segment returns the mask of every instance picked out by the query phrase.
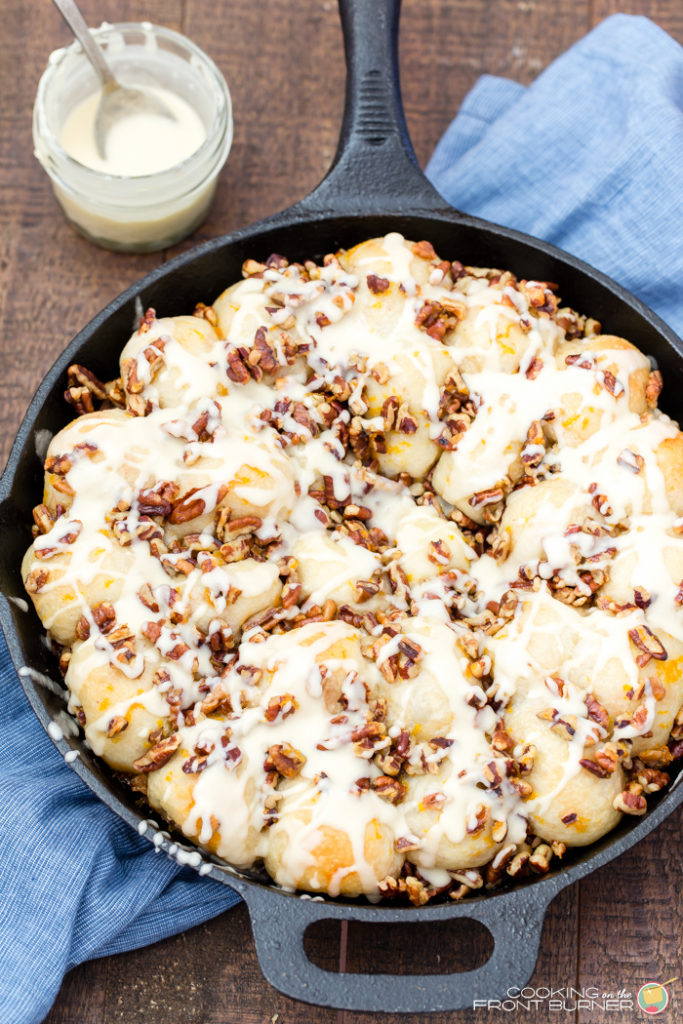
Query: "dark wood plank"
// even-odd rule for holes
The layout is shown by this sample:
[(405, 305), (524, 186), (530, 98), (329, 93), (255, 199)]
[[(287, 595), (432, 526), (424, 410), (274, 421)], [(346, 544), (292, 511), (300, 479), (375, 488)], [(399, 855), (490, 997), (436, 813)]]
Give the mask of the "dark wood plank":
[(83, 964), (73, 969), (67, 976), (57, 999), (46, 1019), (44, 1024), (87, 1024), (104, 1020), (107, 992), (107, 982), (109, 967), (107, 959), (100, 959)]
[[(680, 833), (683, 815), (679, 809), (651, 835), (612, 864), (595, 873), (581, 883), (581, 906), (579, 956), (579, 979), (581, 988), (595, 987), (602, 993), (615, 993), (623, 989), (634, 1001), (633, 1020), (642, 1014), (635, 1004), (638, 988), (648, 982), (664, 982), (676, 976), (680, 979), (671, 986), (670, 1020), (680, 1019), (683, 1005), (683, 980), (681, 968), (683, 953), (683, 930), (680, 925), (683, 908), (683, 868), (680, 857)], [(579, 1013), (579, 1024), (605, 1024), (616, 1019), (614, 1012), (598, 1007)], [(633, 1019), (624, 1013), (623, 1019)]]

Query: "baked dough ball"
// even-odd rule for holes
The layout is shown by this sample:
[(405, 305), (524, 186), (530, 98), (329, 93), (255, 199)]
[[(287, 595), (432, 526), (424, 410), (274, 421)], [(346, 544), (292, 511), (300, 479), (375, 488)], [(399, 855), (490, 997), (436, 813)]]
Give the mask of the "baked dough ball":
[(198, 579), (191, 581), (188, 599), (191, 621), (201, 630), (208, 631), (212, 622), (217, 619), (226, 624), (236, 633), (247, 619), (276, 604), (282, 589), (277, 565), (270, 562), (261, 562), (251, 558), (232, 563), (225, 563), (218, 551), (209, 556), (214, 568), (204, 569)]
[(565, 531), (570, 525), (583, 523), (587, 517), (598, 517), (589, 497), (568, 479), (560, 476), (552, 476), (532, 486), (521, 487), (508, 496), (498, 531), (509, 549), (507, 564), (511, 566), (510, 578), (514, 579), (519, 566), (539, 559), (549, 561), (553, 567), (560, 567), (568, 563), (571, 557), (568, 550), (573, 538), (564, 536)]
[[(557, 349), (557, 367), (561, 369), (584, 362), (598, 373), (600, 382), (615, 398), (623, 401), (630, 412), (641, 414), (647, 408), (645, 394), (651, 369), (650, 360), (634, 346), (621, 337), (610, 335), (598, 335), (591, 338), (564, 342)], [(618, 382), (613, 385), (607, 374), (611, 374)]]
[(402, 553), (399, 562), (411, 585), (431, 579), (437, 574), (452, 569), (467, 570), (474, 553), (467, 545), (460, 530), (452, 521), (442, 518), (435, 509), (428, 505), (418, 506), (410, 503), (399, 517), (395, 526), (395, 543)]
[[(629, 736), (633, 752), (664, 744), (683, 701), (683, 648), (678, 640), (666, 634), (652, 635), (654, 644), (659, 641), (668, 657), (663, 660), (653, 659), (640, 666), (636, 660), (644, 651), (631, 638), (642, 631), (642, 614), (636, 610), (627, 617), (617, 617), (594, 608), (587, 612), (562, 604), (541, 592), (526, 600), (518, 618), (487, 642), (487, 649), (493, 657), (495, 674), (501, 694), (515, 694), (515, 700), (533, 699), (544, 678), (567, 680), (586, 696), (592, 695), (608, 713), (610, 731), (618, 721), (630, 722), (640, 706), (651, 702), (647, 722), (638, 728), (616, 733)], [(552, 694), (548, 692), (545, 707), (553, 706)], [(659, 695), (655, 698), (647, 696), (654, 690)]]
[(133, 679), (113, 663), (114, 651), (111, 661), (98, 645), (98, 638), (92, 636), (87, 640), (74, 646), (65, 679), (70, 695), (70, 706), (81, 707), (85, 716), (85, 737), (94, 752), (105, 759), (115, 770), (129, 772), (135, 771), (133, 763), (149, 749), (148, 737), (151, 732), (164, 728), (169, 716), (169, 706), (162, 693), (154, 686), (154, 677), (161, 658), (151, 645), (144, 645), (141, 655), (144, 660), (144, 670)]
[[(413, 777), (408, 780), (406, 819), (410, 832), (420, 840), (420, 848), (407, 853), (407, 858), (420, 867), (459, 870), (482, 865), (492, 859), (504, 843), (494, 841), (491, 834), (495, 819), (491, 813), (492, 805), (484, 791), (471, 784), (465, 788), (453, 777), (454, 771), (451, 761), (445, 761), (439, 773)], [(477, 817), (483, 808), (486, 819), (481, 827)]]
[[(344, 810), (360, 812), (352, 805), (340, 807), (336, 822), (316, 823), (316, 803), (320, 798), (315, 784), (309, 781), (307, 785), (301, 783), (285, 786), (278, 820), (270, 829), (268, 849), (264, 862), (267, 870), (276, 883), (282, 886), (351, 897), (377, 892), (377, 883), (389, 875), (394, 876), (399, 873), (403, 857), (394, 850), (395, 835), (388, 822), (372, 815), (360, 830), (355, 823), (346, 826)], [(353, 799), (356, 803), (370, 801), (379, 815), (390, 814), (378, 797), (369, 793)], [(290, 808), (290, 790), (293, 794)]]
[[(179, 495), (175, 502), (187, 507), (188, 512), (197, 512), (186, 518), (178, 511), (165, 524), (166, 538), (181, 537), (188, 533), (199, 533), (209, 528), (222, 510), (228, 510), (232, 519), (248, 516), (256, 516), (263, 520), (270, 516), (288, 515), (295, 503), (294, 476), (290, 461), (269, 441), (243, 436), (225, 439), (220, 445), (211, 445), (211, 453), (202, 456), (190, 466), (176, 473)], [(199, 511), (198, 501), (203, 503), (203, 510)]]
[(402, 637), (419, 646), (421, 652), (416, 673), (410, 678), (398, 678), (390, 682), (383, 678), (378, 684), (378, 691), (387, 702), (389, 719), (409, 731), (417, 742), (450, 735), (456, 721), (469, 713), (474, 726), (473, 712), (466, 705), (465, 701), (473, 682), (472, 677), (467, 675), (468, 662), (456, 642), (456, 635), (448, 626), (430, 619), (416, 617), (404, 619), (401, 633), (380, 652), (380, 660), (400, 650), (399, 645)]
[[(126, 579), (134, 563), (134, 557), (130, 551), (119, 546), (110, 531), (103, 530), (93, 538), (85, 537), (75, 546), (57, 552), (49, 557), (37, 558), (36, 545), (49, 542), (50, 534), (40, 538), (27, 551), (22, 561), (21, 574), (41, 621), (58, 643), (69, 646), (76, 641), (76, 625), (85, 611), (101, 602), (112, 602), (117, 600), (123, 590)], [(67, 531), (70, 527), (67, 519), (63, 525)]]
[(321, 606), (327, 600), (333, 600), (339, 605), (348, 605), (353, 608), (361, 607), (368, 611), (386, 604), (388, 588), (384, 580), (380, 580), (381, 584), (380, 592), (366, 600), (363, 590), (356, 586), (357, 582), (370, 580), (382, 573), (383, 565), (380, 557), (362, 546), (355, 544), (351, 538), (340, 534), (333, 537), (321, 529), (299, 535), (291, 550), (298, 565), (298, 575), (302, 587), (301, 598)]
[(224, 375), (217, 365), (225, 350), (214, 328), (205, 318), (184, 315), (152, 320), (148, 326), (144, 320), (140, 329), (133, 334), (121, 353), (120, 364), (123, 383), (130, 403), (135, 404), (135, 396), (141, 396), (160, 408), (176, 407), (182, 403), (229, 393)]
[(620, 766), (610, 775), (602, 779), (579, 765), (579, 758), (585, 756), (583, 751), (570, 743), (547, 721), (537, 717), (545, 708), (543, 700), (526, 700), (511, 703), (504, 716), (506, 730), (518, 743), (535, 747), (534, 766), (525, 779), (533, 788), (533, 793), (525, 805), (534, 832), (547, 841), (559, 840), (570, 846), (583, 846), (594, 842), (616, 825), (622, 816), (612, 803), (625, 786), (624, 774)]
[(524, 357), (536, 342), (520, 325), (520, 311), (512, 304), (501, 302), (504, 291), (484, 278), (469, 277), (457, 282), (456, 297), (460, 291), (466, 296), (467, 310), (449, 340), (461, 371), (465, 373), (478, 373), (485, 370), (512, 374), (517, 372)]
[(656, 449), (656, 455), (657, 465), (662, 475), (668, 504), (676, 516), (683, 516), (683, 433), (677, 431), (674, 436), (665, 438)]
[[(152, 807), (179, 827), (187, 838), (238, 868), (248, 868), (263, 851), (263, 802), (260, 786), (264, 773), (261, 765), (254, 765), (246, 752), (240, 750), (237, 762), (225, 759), (222, 752), (236, 749), (228, 745), (224, 749), (220, 739), (229, 733), (228, 723), (223, 718), (205, 722), (184, 731), (182, 743), (167, 763), (148, 774), (147, 798)], [(204, 749), (213, 748), (205, 767), (198, 771), (187, 771), (202, 761), (194, 751), (198, 745)], [(229, 815), (224, 822), (214, 815), (214, 808), (229, 809)]]
[(127, 411), (114, 408), (85, 414), (72, 421), (52, 438), (46, 454), (46, 466), (55, 466), (59, 473), (46, 468), (43, 502), (53, 514), (60, 504), (65, 511), (71, 507), (75, 490), (82, 478), (92, 481), (94, 474), (103, 486), (107, 487), (113, 498), (124, 493), (127, 485), (134, 485), (139, 481), (141, 457), (144, 458), (145, 446), (131, 440), (129, 444), (117, 445), (118, 432), (127, 428), (133, 418)]

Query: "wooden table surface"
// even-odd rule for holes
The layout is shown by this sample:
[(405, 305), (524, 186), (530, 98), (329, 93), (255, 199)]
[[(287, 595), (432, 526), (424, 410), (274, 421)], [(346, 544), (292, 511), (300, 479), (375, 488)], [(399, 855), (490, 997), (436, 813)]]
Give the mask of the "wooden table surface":
[[(210, 218), (185, 246), (228, 232), (283, 207), (307, 193), (323, 175), (336, 147), (345, 76), (336, 0), (263, 0), (259, 3), (195, 0), (81, 2), (88, 22), (150, 19), (186, 33), (212, 56), (227, 77), (234, 99), (235, 139)], [(0, 391), (0, 460), (2, 464), (34, 388), (68, 340), (113, 296), (179, 250), (140, 256), (114, 254), (95, 248), (72, 231), (60, 215), (46, 177), (32, 156), (31, 110), (38, 80), (51, 50), (69, 40), (68, 32), (49, 0), (1, 0), (6, 54), (0, 66), (0, 317), (2, 321)], [(390, 1018), (310, 1007), (281, 996), (261, 977), (245, 908), (241, 905), (215, 920), (146, 949), (87, 963), (67, 975), (47, 1024), (261, 1024), (365, 1024)], [(683, 44), (683, 2), (669, 0), (404, 0), (401, 42), (402, 83), (408, 122), (418, 157), (423, 165), (470, 87), (485, 71), (529, 83), (546, 65), (603, 18), (616, 11), (649, 15)], [(635, 993), (645, 981), (662, 981), (681, 973), (683, 871), (677, 854), (681, 814), (673, 814), (656, 833), (611, 865), (564, 891), (549, 909), (532, 986)], [(321, 965), (331, 968), (425, 971), (471, 967), (485, 960), (487, 935), (464, 924), (441, 930), (428, 927), (379, 934), (352, 927), (343, 935), (332, 925), (313, 935), (308, 949)], [(409, 1022), (548, 1021), (548, 1008), (516, 1014), (495, 1009), (402, 1018)], [(645, 1019), (645, 1014), (578, 1009), (553, 1015), (576, 1024)], [(683, 1013), (683, 979), (672, 986), (672, 1003), (662, 1020), (680, 1020)]]

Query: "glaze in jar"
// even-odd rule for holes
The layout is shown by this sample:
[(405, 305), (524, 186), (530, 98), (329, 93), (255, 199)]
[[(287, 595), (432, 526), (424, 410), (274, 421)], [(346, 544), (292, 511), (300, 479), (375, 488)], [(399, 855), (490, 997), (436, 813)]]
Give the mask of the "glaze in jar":
[(77, 231), (100, 246), (117, 251), (154, 251), (173, 245), (196, 229), (206, 217), (214, 194), (217, 177), (227, 158), (232, 140), (232, 115), (230, 94), (225, 80), (211, 59), (188, 39), (171, 30), (146, 23), (105, 24), (92, 32), (121, 83), (160, 91), (175, 104), (189, 126), (194, 114), (193, 145), (179, 149), (180, 160), (146, 174), (144, 164), (136, 164), (125, 174), (109, 160), (98, 167), (96, 162), (76, 159), (66, 132), (86, 100), (98, 93), (101, 85), (78, 43), (54, 52), (40, 81), (33, 116), (34, 153), (50, 177), (56, 197), (67, 219)]

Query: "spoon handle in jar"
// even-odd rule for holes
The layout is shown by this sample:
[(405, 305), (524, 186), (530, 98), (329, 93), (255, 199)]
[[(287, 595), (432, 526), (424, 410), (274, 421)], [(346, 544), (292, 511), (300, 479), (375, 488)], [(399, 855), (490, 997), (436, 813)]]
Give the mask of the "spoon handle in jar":
[(81, 45), (91, 63), (101, 78), (104, 86), (116, 85), (116, 80), (110, 68), (105, 59), (101, 49), (94, 40), (82, 15), (74, 0), (52, 0), (64, 19)]

